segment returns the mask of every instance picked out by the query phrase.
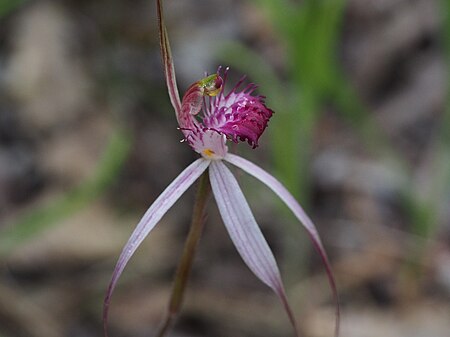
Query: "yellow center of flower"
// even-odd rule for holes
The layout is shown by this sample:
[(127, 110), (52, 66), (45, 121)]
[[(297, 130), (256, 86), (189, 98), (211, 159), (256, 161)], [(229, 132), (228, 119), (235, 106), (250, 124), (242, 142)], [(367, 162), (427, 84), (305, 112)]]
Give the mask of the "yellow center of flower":
[(216, 153), (212, 150), (208, 148), (208, 149), (203, 150), (202, 153), (205, 156), (209, 158), (213, 157), (215, 154)]

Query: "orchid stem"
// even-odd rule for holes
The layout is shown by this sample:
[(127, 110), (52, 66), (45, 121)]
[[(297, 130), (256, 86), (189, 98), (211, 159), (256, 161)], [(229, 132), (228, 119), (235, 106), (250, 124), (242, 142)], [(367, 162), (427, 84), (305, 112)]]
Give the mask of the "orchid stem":
[(176, 272), (167, 313), (165, 318), (158, 332), (155, 336), (158, 337), (162, 337), (166, 335), (173, 323), (180, 309), (182, 304), (187, 283), (190, 273), (197, 246), (204, 228), (206, 213), (206, 206), (211, 193), (211, 189), (208, 171), (207, 171), (200, 177), (193, 210), (191, 226), (184, 246), (182, 256)]

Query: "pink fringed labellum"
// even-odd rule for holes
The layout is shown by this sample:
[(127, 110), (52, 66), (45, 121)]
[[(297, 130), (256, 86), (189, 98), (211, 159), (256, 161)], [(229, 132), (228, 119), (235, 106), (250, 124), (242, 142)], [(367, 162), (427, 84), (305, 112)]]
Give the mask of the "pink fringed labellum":
[[(258, 141), (274, 112), (265, 105), (265, 97), (252, 95), (257, 86), (249, 83), (244, 89), (239, 90), (244, 78), (240, 80), (237, 84), (228, 94), (224, 94), (227, 75), (229, 68), (225, 69), (223, 76), (220, 67), (216, 74), (211, 75), (191, 85), (186, 92), (181, 102), (180, 126), (188, 142), (195, 151), (210, 159), (222, 159), (227, 152), (224, 139), (229, 139), (235, 142), (246, 141), (254, 148), (258, 146)], [(203, 114), (198, 113), (203, 109)]]

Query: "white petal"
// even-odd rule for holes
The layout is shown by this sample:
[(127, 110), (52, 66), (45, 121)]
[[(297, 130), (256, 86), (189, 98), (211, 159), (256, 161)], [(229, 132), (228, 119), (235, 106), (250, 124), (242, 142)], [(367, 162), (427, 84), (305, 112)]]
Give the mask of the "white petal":
[(283, 201), (291, 210), (298, 219), (304, 226), (308, 232), (322, 249), (323, 249), (319, 235), (313, 223), (296, 200), (290, 193), (278, 180), (258, 166), (243, 158), (233, 154), (227, 154), (225, 160), (238, 167), (259, 180), (265, 184), (280, 197)]
[(155, 201), (146, 212), (131, 235), (122, 252), (119, 258), (112, 276), (104, 302), (104, 313), (103, 311), (104, 324), (106, 325), (110, 300), (117, 282), (125, 267), (129, 260), (143, 240), (156, 225), (163, 216), (181, 196), (199, 177), (206, 169), (211, 162), (201, 158), (194, 162), (183, 171), (162, 193)]
[(331, 289), (332, 290), (336, 305), (336, 326), (335, 335), (337, 336), (339, 331), (340, 311), (340, 307), (337, 292), (336, 284), (327, 255), (315, 226), (302, 208), (295, 199), (283, 185), (278, 180), (258, 166), (243, 158), (233, 154), (228, 153), (224, 159), (234, 165), (240, 168), (249, 174), (253, 176), (265, 184), (276, 193), (289, 208), (306, 229), (311, 239), (313, 244), (321, 257), (325, 267)]
[(222, 161), (212, 161), (209, 172), (212, 190), (224, 223), (233, 242), (244, 261), (247, 265), (258, 278), (272, 289), (281, 299), (291, 321), (292, 325), (296, 328), (294, 317), (287, 301), (279, 270), (274, 257), (260, 229), (240, 188), (235, 178)]

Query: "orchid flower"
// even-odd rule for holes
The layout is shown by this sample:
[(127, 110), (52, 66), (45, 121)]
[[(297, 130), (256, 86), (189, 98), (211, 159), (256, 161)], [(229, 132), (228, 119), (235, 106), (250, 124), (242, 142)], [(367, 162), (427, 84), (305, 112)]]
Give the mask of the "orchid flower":
[(209, 173), (210, 185), (221, 216), (231, 239), (243, 260), (252, 272), (264, 283), (273, 290), (280, 299), (297, 336), (299, 336), (294, 315), (288, 302), (285, 290), (275, 258), (257, 223), (238, 183), (226, 163), (236, 166), (262, 182), (282, 200), (305, 228), (323, 261), (336, 304), (336, 316), (335, 337), (339, 330), (339, 307), (335, 282), (327, 255), (314, 224), (287, 189), (275, 178), (258, 166), (243, 158), (228, 151), (227, 142), (247, 141), (253, 148), (258, 147), (258, 141), (274, 112), (266, 106), (264, 96), (253, 95), (257, 85), (249, 84), (240, 90), (245, 78), (241, 79), (229, 92), (225, 93), (228, 69), (223, 70), (219, 67), (216, 73), (208, 76), (194, 83), (189, 87), (181, 100), (178, 91), (174, 67), (166, 28), (163, 17), (161, 0), (157, 0), (157, 8), (160, 37), (160, 43), (165, 75), (170, 99), (176, 113), (177, 120), (185, 141), (201, 156), (182, 171), (154, 202), (146, 212), (131, 235), (119, 258), (109, 285), (104, 304), (105, 336), (109, 306), (113, 291), (126, 265), (138, 247), (163, 216), (191, 185), (205, 172)]

